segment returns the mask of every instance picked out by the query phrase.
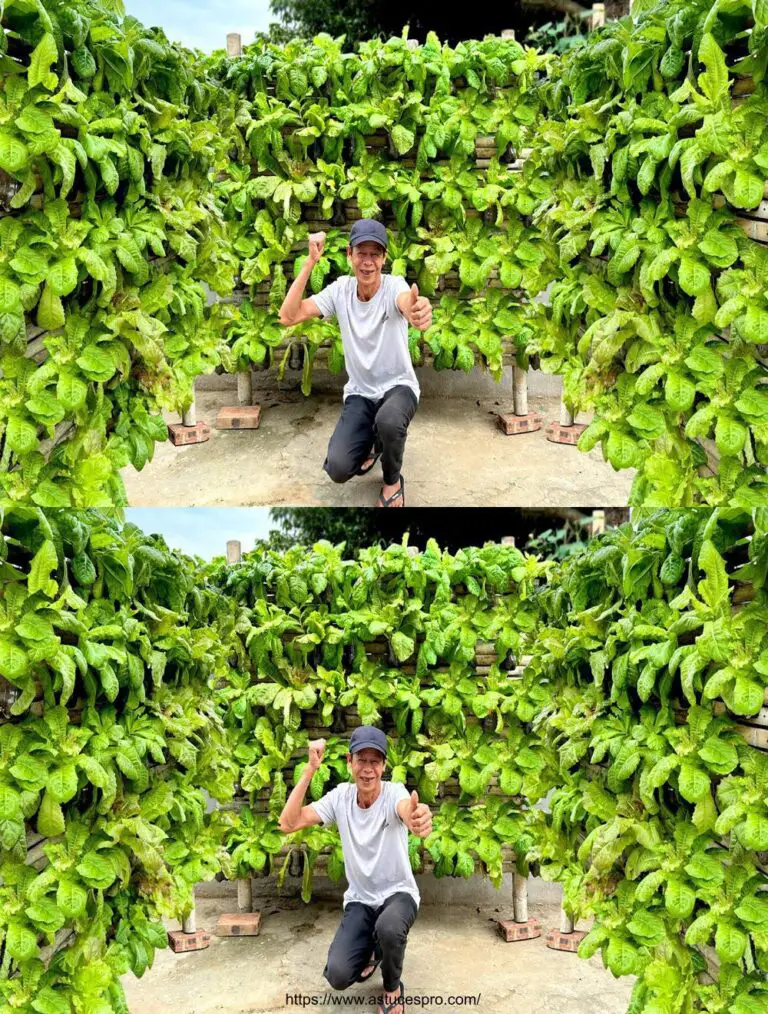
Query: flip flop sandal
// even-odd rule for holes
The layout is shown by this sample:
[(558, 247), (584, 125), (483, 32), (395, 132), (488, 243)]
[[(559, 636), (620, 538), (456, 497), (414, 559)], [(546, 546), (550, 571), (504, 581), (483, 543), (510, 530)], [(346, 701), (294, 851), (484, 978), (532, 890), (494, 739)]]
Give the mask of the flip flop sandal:
[(380, 458), (382, 451), (374, 451), (371, 457), (371, 463), (365, 467), (362, 467), (357, 471), (356, 475), (361, 476), (367, 474), (375, 465)]
[(392, 1003), (388, 1004), (385, 1002), (379, 1006), (377, 1014), (389, 1014), (396, 1009), (398, 1005), (402, 1005), (403, 1014), (405, 1012), (404, 989), (403, 983), (401, 980), (399, 987), (399, 993), (397, 998)]
[(389, 507), (396, 498), (401, 497), (402, 499), (402, 506), (405, 507), (404, 490), (404, 479), (402, 475), (400, 477), (400, 488), (393, 493), (390, 497), (386, 498), (381, 493), (375, 507)]
[(380, 964), (382, 959), (377, 959), (373, 958), (375, 959), (371, 962), (372, 966), (371, 970), (368, 974), (359, 976), (356, 981), (361, 982), (367, 981), (370, 977), (371, 978)]

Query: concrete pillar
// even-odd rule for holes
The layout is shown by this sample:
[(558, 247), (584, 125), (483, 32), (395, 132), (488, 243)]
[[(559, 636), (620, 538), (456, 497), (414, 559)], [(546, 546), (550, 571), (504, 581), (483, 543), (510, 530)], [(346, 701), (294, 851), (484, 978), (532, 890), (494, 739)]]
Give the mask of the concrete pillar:
[(522, 369), (515, 364), (513, 367), (513, 410), (515, 415), (522, 416), (528, 415), (527, 371)]
[(524, 923), (528, 923), (527, 894), (527, 879), (516, 872), (513, 875), (513, 917), (515, 922)]
[(252, 895), (252, 882), (251, 878), (237, 879), (237, 904), (239, 912), (251, 912), (253, 904)]
[(193, 902), (193, 906), (189, 914), (183, 918), (182, 925), (182, 929), (184, 933), (193, 934), (196, 932), (196, 908)]
[(591, 22), (591, 27), (593, 31), (605, 24), (605, 3), (594, 3), (592, 7)]
[(501, 31), (501, 37), (504, 39), (509, 39), (515, 41), (515, 29), (506, 29)]
[(237, 57), (242, 56), (242, 41), (240, 33), (228, 33), (226, 37), (226, 45), (228, 57)]
[(572, 426), (574, 423), (574, 416), (567, 407), (564, 400), (561, 400), (560, 417), (560, 426)]
[(242, 553), (241, 542), (238, 540), (228, 540), (226, 544), (226, 550), (227, 562), (231, 564), (241, 562), (242, 558)]
[(238, 402), (242, 405), (251, 405), (253, 396), (252, 387), (252, 372), (249, 370), (237, 373), (237, 384)]
[(591, 534), (595, 536), (604, 532), (605, 530), (605, 511), (601, 509), (597, 509), (593, 511), (591, 529)]
[(561, 907), (561, 913), (560, 932), (568, 934), (574, 932), (574, 923), (571, 917), (566, 913), (565, 909)]
[(182, 425), (192, 427), (196, 425), (196, 406), (195, 399), (194, 396), (190, 404), (182, 413)]

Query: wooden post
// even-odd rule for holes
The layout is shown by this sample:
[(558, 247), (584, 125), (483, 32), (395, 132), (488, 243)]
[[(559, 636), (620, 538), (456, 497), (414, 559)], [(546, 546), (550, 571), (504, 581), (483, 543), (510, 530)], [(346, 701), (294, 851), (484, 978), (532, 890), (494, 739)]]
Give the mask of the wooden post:
[(520, 416), (528, 416), (527, 371), (522, 369), (515, 364), (513, 367), (513, 410), (515, 415)]
[(183, 918), (182, 925), (182, 931), (187, 934), (192, 934), (196, 933), (196, 908), (193, 902), (193, 906), (190, 912)]
[(513, 875), (513, 917), (515, 922), (522, 923), (528, 923), (527, 892), (527, 879), (516, 872)]
[(228, 57), (237, 57), (242, 56), (242, 41), (240, 33), (228, 33), (226, 37), (226, 45)]
[(601, 509), (595, 509), (592, 514), (591, 533), (593, 537), (604, 532), (605, 530), (605, 511)]
[(185, 426), (194, 427), (196, 424), (196, 405), (194, 395), (190, 404), (182, 413), (182, 424)]
[(227, 562), (231, 564), (241, 562), (242, 558), (242, 551), (241, 542), (238, 540), (228, 540), (226, 544), (226, 550)]
[(592, 7), (591, 22), (591, 28), (593, 31), (605, 24), (605, 3), (594, 3)]
[(237, 372), (237, 382), (238, 402), (242, 405), (251, 405), (253, 396), (252, 387), (252, 373), (249, 368), (248, 371)]

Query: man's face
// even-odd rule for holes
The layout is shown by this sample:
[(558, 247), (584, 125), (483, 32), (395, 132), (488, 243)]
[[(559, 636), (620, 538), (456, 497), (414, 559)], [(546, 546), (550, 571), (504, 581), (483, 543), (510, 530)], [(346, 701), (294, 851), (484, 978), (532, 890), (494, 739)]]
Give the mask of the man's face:
[(381, 780), (385, 765), (385, 759), (382, 753), (374, 748), (365, 748), (347, 757), (352, 774), (358, 788), (367, 792), (373, 790)]
[(366, 285), (374, 283), (380, 277), (387, 253), (382, 246), (374, 241), (365, 241), (353, 247), (347, 247), (347, 253), (348, 259), (358, 281)]

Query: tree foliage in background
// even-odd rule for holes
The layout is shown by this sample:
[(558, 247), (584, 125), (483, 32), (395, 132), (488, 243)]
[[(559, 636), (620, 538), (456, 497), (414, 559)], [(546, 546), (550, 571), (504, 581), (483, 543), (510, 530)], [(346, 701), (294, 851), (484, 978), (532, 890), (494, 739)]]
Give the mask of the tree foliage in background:
[[(407, 3), (402, 0), (337, 0), (272, 0), (270, 10), (281, 19), (279, 24), (272, 24), (268, 35), (273, 42), (286, 41), (279, 34), (285, 32), (308, 39), (321, 32), (346, 37), (346, 47), (351, 50), (357, 42), (377, 37), (385, 38), (399, 33), (404, 24), (410, 25), (411, 37), (423, 41), (429, 31), (433, 31), (452, 45), (469, 38), (481, 38), (487, 34), (499, 35), (503, 29), (514, 29), (519, 40), (549, 22), (566, 23), (563, 33), (571, 36), (573, 25), (583, 21), (591, 10), (591, 4), (567, 0), (525, 0), (500, 6), (490, 5), (472, 12), (472, 18), (468, 19), (464, 8), (438, 3)], [(609, 5), (608, 17), (618, 17), (628, 12), (627, 0)]]

